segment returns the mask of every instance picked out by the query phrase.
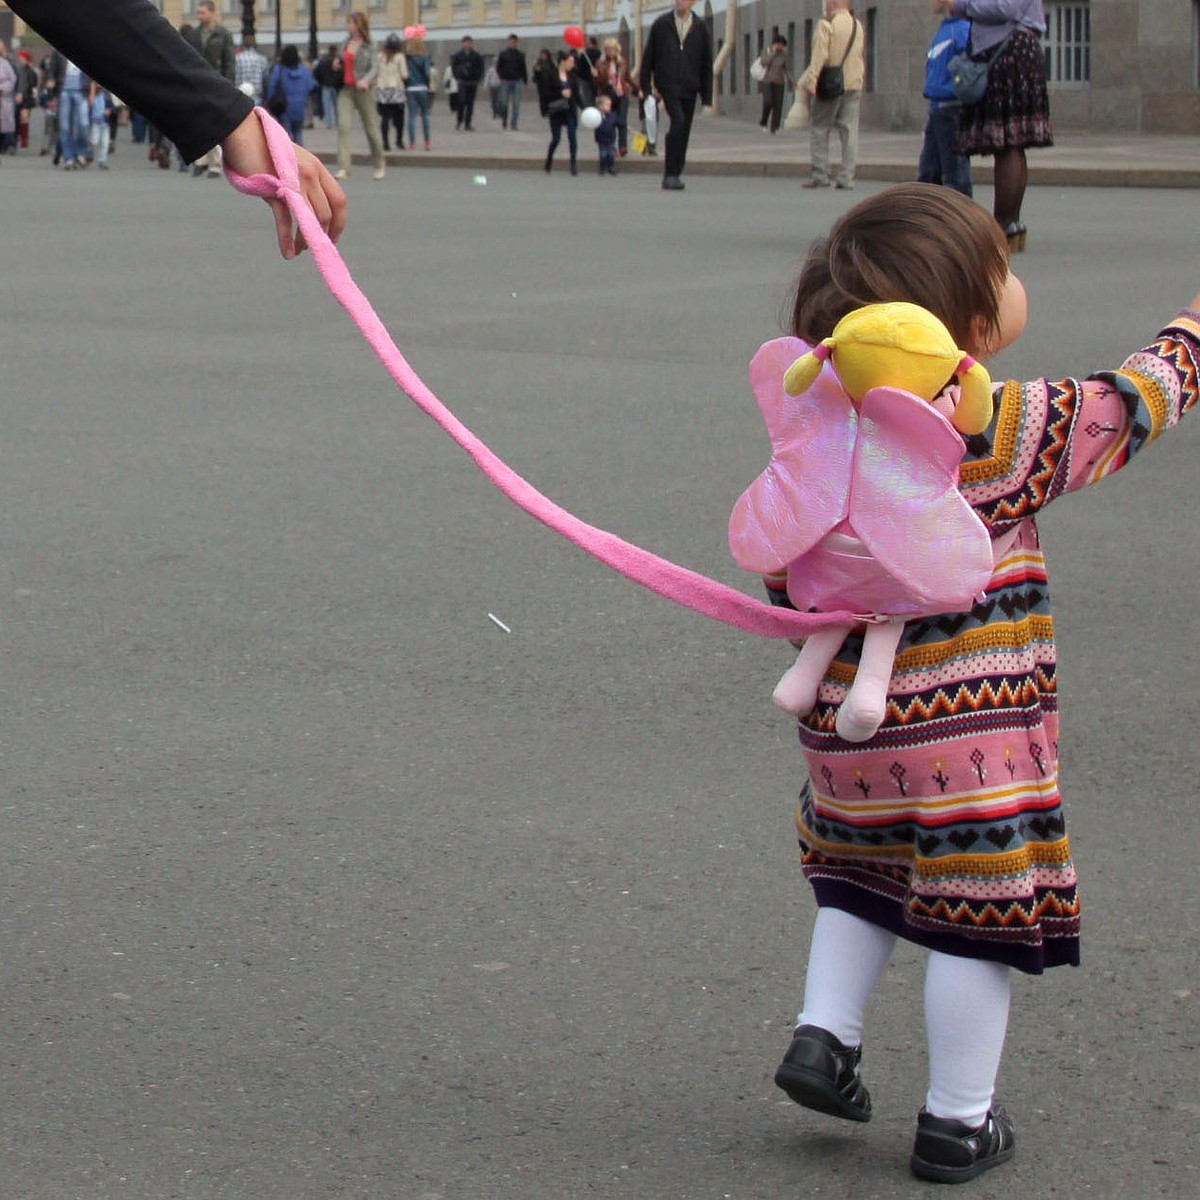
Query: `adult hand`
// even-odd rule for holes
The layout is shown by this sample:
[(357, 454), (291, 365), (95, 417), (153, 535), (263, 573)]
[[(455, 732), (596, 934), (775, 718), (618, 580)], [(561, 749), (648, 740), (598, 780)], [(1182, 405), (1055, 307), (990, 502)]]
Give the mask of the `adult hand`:
[[(320, 161), (303, 147), (295, 146), (301, 193), (325, 231), (335, 243), (345, 227), (347, 203), (343, 190)], [(274, 167), (258, 116), (252, 113), (222, 143), (223, 154), (230, 167), (243, 176), (274, 173)], [(292, 259), (306, 248), (305, 239), (298, 229), (294, 230), (290, 212), (282, 199), (268, 200), (274, 214), (279, 248), (284, 259)]]

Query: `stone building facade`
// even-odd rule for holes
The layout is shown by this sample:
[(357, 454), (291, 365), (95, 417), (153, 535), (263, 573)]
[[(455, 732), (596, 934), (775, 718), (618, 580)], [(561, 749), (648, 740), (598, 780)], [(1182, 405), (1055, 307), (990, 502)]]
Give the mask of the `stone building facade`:
[[(1200, 0), (1046, 0), (1049, 27), (1046, 40), (1053, 117), (1060, 128), (1200, 135)], [(446, 60), (464, 33), (471, 32), (484, 55), (494, 54), (510, 31), (519, 33), (531, 58), (541, 46), (560, 47), (563, 26), (581, 24), (591, 34), (620, 37), (632, 59), (637, 57), (642, 30), (666, 7), (668, 0), (352, 0), (314, 0), (301, 0), (253, 0), (259, 43), (268, 48), (277, 38), (307, 46), (314, 28), (320, 46), (338, 39), (351, 7), (365, 10), (376, 33), (385, 34), (419, 22), (426, 25), (436, 58)], [(921, 96), (926, 48), (937, 23), (926, 0), (857, 0), (856, 11), (868, 30), (868, 86), (861, 113), (864, 126), (909, 131), (922, 125), (926, 108)], [(759, 104), (757, 85), (749, 78), (749, 61), (777, 29), (788, 38), (795, 73), (803, 68), (812, 28), (822, 12), (822, 0), (751, 0), (727, 11), (734, 0), (701, 0), (695, 11), (710, 22), (718, 47), (732, 35), (733, 48), (719, 80), (719, 107), (726, 114), (757, 119)], [(197, 0), (157, 0), (164, 14), (176, 25), (194, 15)], [(224, 22), (235, 31), (242, 27), (244, 0), (216, 0)], [(23, 31), (0, 2), (0, 37), (20, 38)]]

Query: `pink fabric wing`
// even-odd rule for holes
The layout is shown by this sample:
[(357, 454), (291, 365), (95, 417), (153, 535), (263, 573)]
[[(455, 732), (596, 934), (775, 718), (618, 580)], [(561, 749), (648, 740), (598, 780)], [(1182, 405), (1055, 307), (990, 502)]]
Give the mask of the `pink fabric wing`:
[(811, 549), (843, 519), (848, 511), (852, 462), (858, 417), (846, 392), (828, 365), (802, 396), (791, 397), (783, 389), (783, 377), (788, 367), (811, 347), (800, 339), (786, 336), (763, 344), (750, 364), (750, 379), (772, 443), (772, 458), (766, 469), (736, 502), (729, 524), (729, 545), (735, 561), (744, 569), (762, 572), (779, 571)]
[(954, 611), (968, 607), (988, 583), (993, 571), (992, 545), (986, 527), (958, 490), (958, 471), (965, 443), (949, 421), (917, 396), (896, 388), (877, 388), (867, 392), (860, 407), (859, 435), (853, 466), (849, 524), (883, 569), (912, 592), (926, 611)]

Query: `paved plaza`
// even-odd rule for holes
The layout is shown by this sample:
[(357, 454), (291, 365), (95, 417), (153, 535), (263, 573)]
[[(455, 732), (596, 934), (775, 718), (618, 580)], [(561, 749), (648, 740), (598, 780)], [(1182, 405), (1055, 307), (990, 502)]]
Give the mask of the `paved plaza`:
[[(906, 1170), (925, 1074), (920, 954), (902, 945), (869, 1013), (864, 1072), (876, 1101), (871, 1125), (845, 1125), (792, 1106), (770, 1082), (798, 1006), (813, 904), (796, 864), (792, 814), (803, 771), (794, 731), (769, 698), (792, 653), (674, 607), (608, 571), (515, 509), (393, 385), (307, 260), (280, 261), (266, 208), (218, 182), (154, 170), (124, 142), (109, 172), (58, 173), (33, 156), (0, 165), (2, 449), (0, 590), (2, 814), (0, 940), (0, 1196), (5, 1200), (618, 1200), (746, 1200), (830, 1196), (883, 1200), (930, 1195)], [(678, 196), (644, 173), (614, 180), (462, 164), (353, 177), (346, 260), (415, 368), (464, 421), (541, 489), (591, 522), (753, 593), (724, 546), (729, 507), (766, 461), (767, 443), (745, 373), (757, 345), (775, 335), (803, 251), (857, 194), (803, 192), (794, 177), (694, 174)], [(1017, 1162), (971, 1185), (971, 1197), (1190, 1198), (1200, 1193), (1200, 901), (1194, 700), (1198, 537), (1187, 496), (1200, 445), (1197, 419), (1103, 486), (1055, 504), (1042, 521), (1060, 622), (1064, 792), (1085, 895), (1084, 967), (1017, 981), (1001, 1094), (1018, 1124)], [(1120, 364), (1200, 289), (1195, 191), (1045, 185), (1028, 194), (1029, 251), (1016, 261), (1031, 296), (1031, 328), (992, 374), (1082, 373)]]

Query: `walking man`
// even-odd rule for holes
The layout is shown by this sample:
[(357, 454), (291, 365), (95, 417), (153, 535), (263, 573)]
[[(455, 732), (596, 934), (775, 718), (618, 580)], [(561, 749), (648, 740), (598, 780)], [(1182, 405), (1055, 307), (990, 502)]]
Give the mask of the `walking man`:
[(638, 81), (643, 95), (650, 95), (654, 88), (661, 96), (670, 122), (665, 141), (663, 189), (675, 191), (684, 189), (682, 177), (697, 97), (705, 107), (712, 104), (713, 76), (713, 58), (711, 38), (706, 24), (692, 15), (695, 0), (675, 0), (673, 9), (659, 16), (652, 24), (643, 53)]
[(501, 81), (501, 94), (500, 99), (503, 127), (514, 131), (518, 129), (519, 112), (522, 87), (528, 83), (528, 73), (525, 55), (519, 48), (519, 37), (515, 33), (509, 35), (505, 49), (500, 52), (495, 63), (496, 71)]
[[(196, 10), (197, 27), (193, 33), (194, 44), (204, 59), (231, 83), (236, 82), (236, 66), (233, 39), (229, 31), (218, 22), (215, 0), (199, 0)], [(219, 143), (193, 164), (193, 175), (198, 176), (206, 173), (211, 177), (220, 177), (221, 150)]]
[(478, 87), (484, 76), (484, 68), (483, 59), (474, 48), (473, 39), (468, 35), (462, 38), (460, 50), (453, 55), (450, 64), (453, 76), (458, 86), (458, 107), (456, 117), (456, 128), (473, 131), (473, 115), (475, 98)]

